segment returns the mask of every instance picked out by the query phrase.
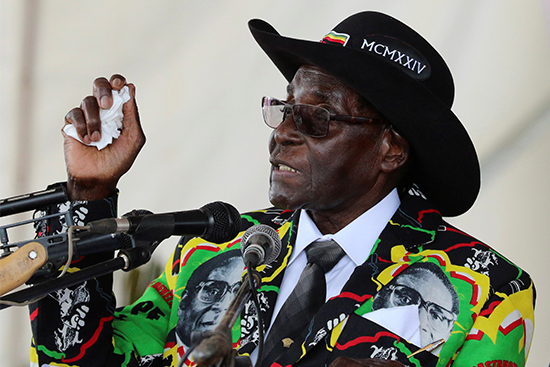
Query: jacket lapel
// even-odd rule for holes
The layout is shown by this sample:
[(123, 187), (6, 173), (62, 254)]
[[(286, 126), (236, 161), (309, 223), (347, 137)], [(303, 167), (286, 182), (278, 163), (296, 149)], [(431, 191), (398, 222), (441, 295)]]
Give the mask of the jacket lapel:
[[(273, 313), (273, 308), (277, 299), (282, 281), (288, 262), (293, 250), (298, 226), (299, 211), (297, 211), (285, 222), (277, 229), (282, 242), (281, 252), (275, 261), (268, 265), (258, 267), (262, 281), (259, 293), (261, 319), (263, 323), (263, 328), (265, 331), (269, 327)], [(255, 309), (251, 299), (246, 305), (241, 316), (241, 345), (239, 349), (239, 354), (249, 354), (255, 349), (259, 342), (258, 322)]]

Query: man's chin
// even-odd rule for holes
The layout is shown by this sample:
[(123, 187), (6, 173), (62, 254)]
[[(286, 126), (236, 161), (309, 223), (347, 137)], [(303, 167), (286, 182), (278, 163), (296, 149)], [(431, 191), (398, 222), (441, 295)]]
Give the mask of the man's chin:
[(271, 204), (275, 207), (279, 209), (286, 210), (295, 210), (301, 208), (304, 204), (298, 201), (292, 195), (288, 195), (276, 193), (270, 190), (269, 197)]
[(279, 201), (270, 200), (271, 203), (275, 208), (283, 210), (291, 210), (294, 208), (287, 207), (289, 206), (284, 203), (280, 203)]

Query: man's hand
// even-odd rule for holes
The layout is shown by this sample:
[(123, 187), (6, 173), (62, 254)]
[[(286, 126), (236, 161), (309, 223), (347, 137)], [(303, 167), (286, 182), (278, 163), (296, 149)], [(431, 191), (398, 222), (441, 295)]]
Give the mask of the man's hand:
[(404, 365), (399, 362), (386, 360), (368, 358), (366, 359), (355, 359), (344, 357), (339, 357), (333, 361), (330, 365), (330, 367), (404, 367)]
[(71, 200), (96, 200), (104, 198), (114, 193), (120, 177), (129, 170), (139, 152), (145, 143), (145, 136), (141, 128), (137, 106), (135, 100), (135, 85), (126, 83), (124, 76), (114, 74), (109, 81), (105, 78), (97, 78), (93, 85), (93, 96), (85, 97), (79, 108), (75, 108), (68, 112), (65, 118), (65, 124), (73, 124), (82, 141), (89, 143), (93, 141), (99, 141), (101, 137), (101, 123), (99, 115), (100, 108), (107, 109), (112, 106), (112, 90), (119, 90), (128, 85), (131, 99), (123, 105), (123, 129), (118, 139), (114, 139), (113, 143), (100, 150), (93, 146), (88, 146), (83, 144), (62, 132), (64, 139), (64, 149), (68, 178), (68, 195)]

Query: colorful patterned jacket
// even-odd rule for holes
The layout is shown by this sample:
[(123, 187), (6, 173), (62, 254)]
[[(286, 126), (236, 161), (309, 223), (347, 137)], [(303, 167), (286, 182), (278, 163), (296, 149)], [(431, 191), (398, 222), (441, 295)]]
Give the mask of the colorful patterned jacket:
[[(328, 366), (338, 356), (397, 360), (408, 366), (458, 366), (462, 367), (505, 366), (524, 366), (533, 333), (535, 291), (529, 275), (486, 245), (445, 222), (418, 190), (414, 188), (400, 193), (402, 204), (379, 237), (367, 261), (357, 268), (339, 295), (331, 299), (323, 306), (299, 339), (286, 343), (280, 356), (271, 366)], [(67, 289), (57, 291), (30, 308), (33, 333), (31, 366), (176, 366), (184, 353), (190, 329), (211, 328), (223, 307), (213, 301), (228, 298), (235, 290), (244, 268), (240, 257), (234, 258), (242, 233), (234, 240), (219, 246), (197, 238), (182, 238), (160, 277), (151, 283), (141, 298), (131, 305), (116, 310), (110, 275)], [(268, 209), (242, 215), (242, 230), (259, 223), (267, 224), (278, 230), (284, 246), (277, 261), (259, 268), (262, 278), (260, 297), (262, 320), (269, 326), (273, 307), (298, 230), (297, 215), (292, 212)], [(394, 311), (396, 306), (413, 306), (418, 314), (421, 345), (409, 343), (415, 337), (402, 335), (366, 318), (378, 311)], [(258, 343), (258, 322), (250, 301), (232, 329), (233, 345), (244, 355), (251, 353)], [(100, 201), (69, 204), (78, 223), (116, 215), (116, 197)], [(113, 256), (109, 253), (87, 257), (73, 264), (71, 271)], [(427, 343), (443, 338), (445, 343), (431, 352), (423, 351), (411, 356)], [(63, 230), (59, 223), (44, 223), (38, 232)], [(202, 302), (204, 310), (199, 310), (197, 304)]]

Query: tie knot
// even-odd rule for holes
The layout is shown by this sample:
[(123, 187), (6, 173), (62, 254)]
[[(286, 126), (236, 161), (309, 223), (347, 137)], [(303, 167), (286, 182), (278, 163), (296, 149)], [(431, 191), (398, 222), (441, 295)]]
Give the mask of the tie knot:
[(324, 273), (326, 273), (332, 269), (345, 254), (343, 250), (334, 240), (330, 239), (331, 240), (319, 240), (312, 243), (305, 249), (306, 254), (308, 263), (313, 263), (318, 265), (322, 268)]

